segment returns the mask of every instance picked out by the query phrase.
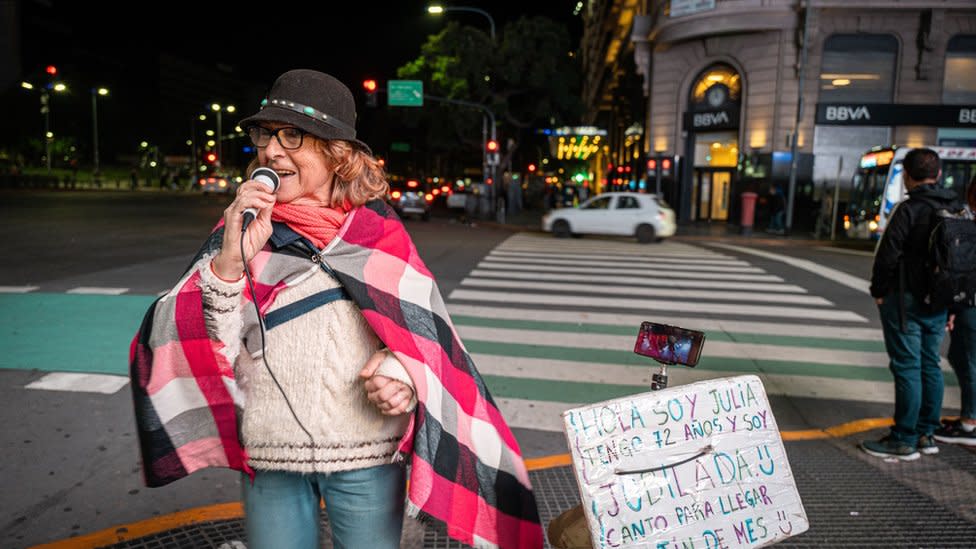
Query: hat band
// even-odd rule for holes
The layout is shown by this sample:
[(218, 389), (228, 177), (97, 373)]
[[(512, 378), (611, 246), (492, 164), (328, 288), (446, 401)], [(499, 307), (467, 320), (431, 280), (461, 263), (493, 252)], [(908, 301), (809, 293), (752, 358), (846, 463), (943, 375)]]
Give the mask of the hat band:
[(264, 99), (261, 103), (261, 110), (270, 105), (291, 110), (327, 124), (341, 130), (352, 133), (353, 139), (356, 133), (354, 128), (333, 116), (329, 115), (318, 110), (313, 107), (304, 105), (289, 101), (276, 99)]

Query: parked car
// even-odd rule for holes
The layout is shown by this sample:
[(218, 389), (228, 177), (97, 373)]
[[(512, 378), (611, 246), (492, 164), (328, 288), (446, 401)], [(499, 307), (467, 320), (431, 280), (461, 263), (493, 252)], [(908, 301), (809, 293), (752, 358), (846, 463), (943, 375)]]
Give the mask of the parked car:
[(420, 181), (413, 179), (406, 180), (391, 181), (388, 201), (401, 218), (411, 215), (419, 215), (423, 221), (429, 221), (431, 214), (431, 207), (434, 196), (428, 192)]
[(624, 235), (634, 236), (641, 243), (659, 241), (674, 234), (676, 230), (674, 211), (661, 199), (649, 194), (626, 192), (609, 192), (590, 198), (578, 207), (554, 210), (544, 216), (542, 220), (542, 229), (559, 237), (583, 234)]

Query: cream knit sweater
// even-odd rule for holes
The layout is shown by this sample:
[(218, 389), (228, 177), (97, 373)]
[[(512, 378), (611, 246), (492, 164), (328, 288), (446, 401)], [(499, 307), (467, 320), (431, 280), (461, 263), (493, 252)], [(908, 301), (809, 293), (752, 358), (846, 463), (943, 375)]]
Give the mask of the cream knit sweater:
[[(357, 375), (367, 361), (382, 345), (356, 305), (348, 299), (333, 301), (266, 332), (267, 361), (298, 418), (312, 436), (311, 441), (296, 421), (262, 360), (261, 340), (253, 305), (241, 298), (245, 280), (229, 284), (217, 278), (209, 268), (211, 257), (205, 257), (198, 265), (208, 333), (226, 346), (222, 352), (234, 366), (236, 379), (244, 394), (243, 414), (239, 418), (241, 435), (250, 466), (256, 469), (301, 472), (330, 472), (357, 469), (390, 463), (410, 415), (385, 416), (367, 399), (363, 382)], [(340, 286), (336, 280), (319, 268), (310, 270), (297, 285), (282, 290), (269, 310), (274, 310), (325, 290)], [(397, 379), (413, 387), (410, 377), (400, 362), (390, 352), (376, 374)]]

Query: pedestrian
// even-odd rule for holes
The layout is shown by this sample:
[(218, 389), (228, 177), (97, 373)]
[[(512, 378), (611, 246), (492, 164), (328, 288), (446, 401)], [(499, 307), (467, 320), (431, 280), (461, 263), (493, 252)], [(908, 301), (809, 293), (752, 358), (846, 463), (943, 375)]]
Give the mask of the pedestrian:
[(131, 190), (136, 190), (138, 183), (138, 174), (137, 170), (134, 166), (130, 171), (130, 182)]
[(784, 234), (785, 230), (784, 220), (786, 207), (785, 197), (777, 185), (771, 185), (769, 191), (769, 201), (770, 221), (766, 231), (775, 234)]
[[(976, 307), (958, 307), (950, 310), (950, 342), (947, 358), (957, 378), (960, 388), (960, 417), (955, 420), (944, 421), (942, 425), (935, 430), (935, 439), (942, 442), (953, 443), (976, 446)], [(976, 176), (974, 176), (968, 186), (966, 193), (966, 207), (968, 215), (972, 219), (976, 213)]]
[(940, 160), (937, 153), (929, 149), (913, 149), (907, 153), (903, 161), (903, 175), (908, 198), (897, 206), (892, 215), (875, 252), (870, 291), (878, 306), (889, 363), (895, 385), (894, 423), (888, 435), (880, 439), (863, 441), (860, 448), (873, 456), (906, 460), (919, 459), (920, 453), (933, 454), (939, 452), (932, 434), (939, 427), (943, 393), (943, 377), (940, 368), (940, 347), (945, 331), (947, 312), (945, 308), (930, 310), (921, 297), (926, 290), (926, 266), (931, 222), (935, 210), (942, 208), (953, 209), (956, 195), (949, 189), (940, 189), (935, 185), (941, 173)]
[[(274, 169), (281, 181), (276, 193), (254, 179), (243, 182), (216, 229), (180, 283), (152, 307), (133, 346), (133, 385), (147, 483), (160, 486), (205, 466), (218, 465), (241, 470), (248, 547), (253, 548), (318, 548), (320, 501), (324, 500), (335, 547), (392, 549), (399, 547), (405, 503), (405, 458), (410, 458), (411, 478), (406, 507), (410, 515), (442, 520), (451, 535), (470, 545), (486, 539), (500, 547), (542, 547), (542, 529), (520, 451), (451, 323), (436, 284), (396, 214), (383, 200), (389, 187), (381, 164), (355, 135), (355, 100), (347, 87), (330, 75), (310, 70), (292, 70), (278, 77), (258, 112), (240, 122), (258, 152), (251, 166)], [(257, 212), (250, 227), (242, 222), (247, 209)]]

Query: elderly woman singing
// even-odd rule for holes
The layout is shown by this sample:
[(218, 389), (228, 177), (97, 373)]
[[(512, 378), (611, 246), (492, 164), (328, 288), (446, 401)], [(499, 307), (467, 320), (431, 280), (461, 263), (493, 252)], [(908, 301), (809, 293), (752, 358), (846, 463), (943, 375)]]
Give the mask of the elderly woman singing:
[[(355, 134), (355, 103), (349, 89), (329, 74), (295, 69), (279, 76), (257, 113), (241, 122), (256, 148), (255, 175), (243, 185), (181, 281), (151, 307), (132, 346), (131, 371), (146, 483), (158, 487), (205, 467), (220, 466), (241, 470), (248, 542), (250, 548), (318, 548), (320, 501), (324, 501), (336, 548), (399, 548), (405, 506), (408, 514), (445, 522), (450, 536), (477, 547), (542, 547), (542, 535), (536, 505), (519, 448), (453, 327), (436, 284), (399, 220), (382, 199), (388, 189), (382, 166)], [(405, 495), (406, 461), (410, 466), (409, 493)]]

